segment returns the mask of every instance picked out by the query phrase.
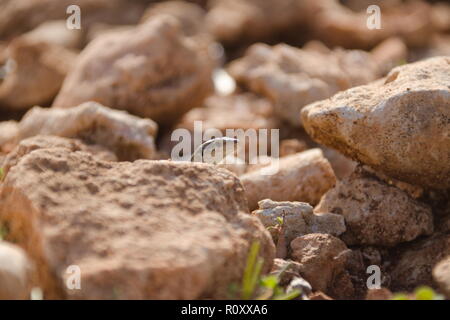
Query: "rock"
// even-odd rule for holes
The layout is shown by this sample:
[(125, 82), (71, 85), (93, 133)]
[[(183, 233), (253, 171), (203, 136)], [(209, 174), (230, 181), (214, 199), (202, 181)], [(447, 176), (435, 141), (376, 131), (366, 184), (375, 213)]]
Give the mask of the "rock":
[(338, 93), (330, 99), (310, 104), (302, 110), (302, 121), (307, 132), (318, 142), (336, 149), (344, 154), (396, 179), (423, 187), (445, 189), (450, 187), (450, 162), (442, 159), (450, 159), (450, 124), (448, 120), (450, 116), (450, 57), (437, 57), (423, 61), (395, 68), (388, 75), (386, 79)]
[(218, 129), (225, 135), (227, 129), (241, 129), (245, 130), (250, 129), (267, 129), (278, 128), (278, 122), (273, 119), (273, 109), (271, 103), (266, 99), (262, 98), (250, 93), (244, 93), (228, 96), (219, 96), (215, 95), (210, 97), (205, 100), (205, 107), (192, 109), (188, 113), (184, 115), (177, 127), (194, 131), (194, 121), (202, 121), (203, 130), (214, 129)]
[(146, 10), (141, 18), (141, 22), (145, 22), (161, 14), (170, 15), (176, 18), (180, 23), (182, 32), (188, 36), (192, 36), (201, 33), (206, 32), (205, 23), (205, 19), (206, 11), (200, 6), (196, 4), (183, 1), (178, 1), (174, 1), (151, 4)]
[(311, 233), (324, 233), (338, 236), (343, 233), (346, 229), (343, 216), (336, 214), (327, 213), (319, 215), (313, 213), (313, 209), (309, 204), (300, 202), (277, 202), (268, 199), (257, 202), (260, 208), (252, 213), (259, 218), (266, 228), (273, 227), (278, 224), (277, 218), (282, 218), (285, 229), (285, 234), (286, 240), (289, 244), (295, 238)]
[(393, 294), (392, 293), (389, 289), (385, 288), (381, 288), (379, 289), (369, 289), (367, 292), (366, 299), (364, 300), (390, 300), (393, 298)]
[(44, 136), (38, 135), (22, 140), (10, 153), (9, 152), (2, 163), (0, 160), (0, 164), (4, 171), (4, 176), (6, 176), (9, 170), (19, 162), (23, 157), (32, 152), (39, 149), (66, 148), (72, 152), (81, 151), (95, 155), (99, 160), (108, 161), (117, 161), (116, 155), (102, 146), (94, 145), (88, 145), (77, 139), (71, 139), (54, 136)]
[(93, 102), (88, 102), (73, 108), (67, 109), (57, 109), (53, 108), (47, 109), (35, 107), (28, 112), (19, 123), (19, 132), (18, 139), (20, 140), (37, 135), (51, 135), (70, 138), (78, 138), (92, 144), (103, 146), (114, 152), (117, 156), (119, 160), (133, 160), (143, 158), (152, 158), (156, 152), (154, 143), (154, 139), (157, 129), (156, 123), (149, 119), (142, 119), (131, 115), (123, 111), (113, 110)]
[(145, 1), (115, 0), (79, 0), (75, 1), (71, 0), (7, 0), (1, 2), (0, 19), (0, 38), (10, 38), (33, 29), (38, 26), (47, 21), (54, 20), (67, 19), (69, 16), (66, 11), (69, 6), (75, 4), (81, 8), (82, 30), (89, 29), (92, 24), (97, 22), (121, 24), (132, 23), (137, 23), (146, 6)]
[(433, 269), (433, 278), (438, 285), (442, 292), (446, 295), (447, 299), (450, 299), (450, 256), (448, 256), (448, 257), (439, 262)]
[(243, 42), (252, 42), (273, 37), (280, 33), (299, 28), (304, 24), (304, 8), (303, 1), (293, 0), (279, 0), (275, 1), (269, 0), (216, 0), (211, 3), (211, 8), (206, 17), (206, 23), (208, 31), (217, 39), (221, 42), (227, 45), (236, 45)]
[(433, 231), (433, 215), (430, 207), (413, 199), (405, 192), (393, 186), (388, 185), (365, 171), (358, 169), (352, 175), (337, 183), (336, 187), (330, 190), (324, 195), (314, 211), (318, 213), (326, 213), (331, 212), (343, 215), (348, 230), (341, 237), (347, 245), (368, 245), (393, 246), (399, 243), (413, 240), (421, 235), (430, 235)]
[[(230, 284), (241, 280), (249, 248), (254, 241), (259, 241), (261, 247), (260, 254), (265, 262), (262, 272), (269, 272), (274, 256), (274, 245), (269, 235), (257, 218), (248, 214), (244, 191), (238, 179), (228, 172), (203, 163), (140, 160), (135, 162), (104, 162), (87, 153), (60, 148), (35, 150), (24, 157), (8, 173), (0, 191), (0, 219), (8, 224), (11, 238), (25, 249), (33, 260), (38, 262), (37, 285), (44, 290), (44, 296), (49, 299), (73, 298), (81, 299), (192, 299), (224, 297)], [(65, 284), (68, 268), (73, 265), (80, 267), (80, 290), (71, 290)]]
[(255, 44), (248, 49), (245, 56), (232, 62), (229, 67), (230, 74), (236, 79), (237, 83), (269, 99), (274, 105), (276, 115), (280, 118), (295, 126), (301, 126), (299, 113), (303, 106), (318, 100), (327, 98), (340, 91), (375, 80), (378, 76), (379, 71), (370, 54), (362, 51), (349, 51), (338, 49), (327, 52), (323, 52), (299, 49), (283, 44), (276, 45), (272, 47), (264, 44)]
[(393, 292), (406, 291), (413, 291), (419, 286), (425, 285), (433, 287), (432, 271), (435, 266), (447, 256), (450, 255), (450, 235), (446, 234), (434, 234), (433, 236), (408, 244), (406, 247), (395, 250), (391, 253), (392, 257), (392, 266), (390, 272), (392, 283), (390, 288)]
[[(425, 46), (428, 42), (430, 35), (433, 31), (431, 10), (431, 6), (423, 1), (393, 2), (395, 1), (364, 1), (358, 0), (359, 3), (356, 11), (342, 5), (342, 1), (334, 0), (328, 0), (318, 1), (312, 0), (307, 2), (306, 10), (308, 19), (307, 23), (311, 31), (310, 36), (315, 39), (320, 39), (330, 47), (340, 46), (346, 48), (370, 49), (381, 42), (391, 37), (396, 36), (400, 37), (408, 46), (415, 47)], [(374, 15), (374, 11), (367, 11), (370, 5), (380, 5), (381, 24), (379, 29), (369, 29), (368, 25)]]
[(280, 157), (283, 157), (302, 152), (307, 150), (308, 148), (307, 144), (303, 141), (296, 139), (285, 139), (280, 142), (280, 149), (279, 154), (280, 152)]
[(0, 150), (6, 148), (8, 144), (14, 143), (15, 139), (17, 138), (18, 132), (18, 123), (15, 121), (11, 120), (11, 121), (0, 122)]
[(17, 38), (7, 47), (6, 61), (0, 62), (3, 66), (3, 76), (0, 75), (0, 110), (17, 111), (24, 111), (36, 105), (49, 105), (60, 89), (66, 75), (71, 67), (76, 56), (73, 52), (59, 46), (41, 42), (31, 41), (25, 38)]
[(295, 278), (300, 276), (300, 271), (301, 265), (297, 262), (291, 260), (287, 260), (275, 258), (273, 264), (270, 274), (271, 275), (277, 276), (279, 280), (279, 284), (282, 286), (287, 286)]
[(330, 164), (335, 174), (337, 179), (340, 180), (347, 177), (354, 171), (357, 166), (357, 162), (351, 160), (340, 153), (333, 149), (322, 146), (320, 146), (326, 159), (330, 162)]
[(206, 56), (204, 50), (197, 51), (196, 42), (190, 41), (183, 35), (178, 22), (172, 16), (160, 15), (129, 31), (115, 32), (108, 33), (98, 37), (87, 46), (80, 55), (73, 70), (66, 78), (62, 88), (52, 106), (62, 108), (70, 108), (87, 101), (95, 101), (115, 109), (121, 109), (142, 117), (148, 117), (160, 124), (169, 125), (175, 123), (184, 113), (201, 104), (204, 99), (213, 89), (211, 77), (212, 62), (209, 56)]
[(32, 43), (47, 43), (51, 45), (57, 45), (69, 49), (73, 49), (75, 50), (81, 48), (83, 43), (83, 33), (81, 30), (73, 29), (68, 29), (66, 20), (53, 20), (44, 22), (34, 29), (22, 35), (21, 37)]
[(258, 201), (265, 199), (270, 199), (274, 201), (299, 201), (309, 203), (313, 205), (317, 204), (324, 193), (334, 186), (336, 179), (329, 163), (324, 157), (320, 149), (313, 149), (300, 153), (282, 158), (270, 165), (250, 172), (241, 176), (240, 179), (245, 189), (250, 209), (253, 210), (257, 208)]
[(389, 38), (381, 43), (371, 51), (372, 56), (376, 63), (380, 66), (381, 72), (384, 75), (389, 72), (392, 68), (402, 64), (406, 63), (408, 56), (408, 49), (402, 39), (397, 37)]
[(30, 286), (30, 277), (32, 270), (31, 264), (25, 252), (20, 247), (0, 240), (0, 300), (24, 300), (29, 298)]
[(345, 271), (345, 260), (343, 253), (348, 250), (344, 242), (337, 238), (328, 234), (308, 234), (297, 238), (291, 242), (292, 255), (292, 259), (301, 264), (300, 273), (312, 286), (314, 290), (321, 291), (327, 293), (333, 286), (333, 282), (337, 276)]

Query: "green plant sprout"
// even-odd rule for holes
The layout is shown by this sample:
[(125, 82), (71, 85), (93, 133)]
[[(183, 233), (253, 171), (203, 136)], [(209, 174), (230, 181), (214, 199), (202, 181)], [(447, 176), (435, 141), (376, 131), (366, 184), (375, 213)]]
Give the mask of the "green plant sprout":
[(241, 286), (240, 295), (241, 299), (246, 300), (254, 299), (259, 300), (291, 300), (299, 296), (301, 292), (298, 290), (294, 290), (290, 292), (285, 292), (279, 285), (279, 278), (283, 272), (287, 269), (288, 266), (281, 271), (278, 275), (274, 275), (262, 276), (261, 274), (264, 262), (264, 260), (259, 256), (260, 246), (260, 242), (254, 242), (251, 247), (247, 259), (247, 261)]
[(418, 287), (412, 294), (400, 293), (398, 293), (393, 296), (392, 300), (444, 300), (444, 298), (442, 295), (438, 294), (431, 288), (427, 286), (420, 286), (422, 287)]

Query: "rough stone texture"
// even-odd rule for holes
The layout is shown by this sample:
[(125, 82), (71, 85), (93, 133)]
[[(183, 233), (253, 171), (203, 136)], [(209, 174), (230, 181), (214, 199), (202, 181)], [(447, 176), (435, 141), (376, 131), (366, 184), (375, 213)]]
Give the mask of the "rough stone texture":
[(66, 10), (70, 5), (75, 4), (81, 8), (83, 29), (88, 29), (92, 24), (97, 22), (121, 24), (133, 23), (137, 23), (146, 6), (145, 2), (133, 0), (28, 0), (3, 0), (0, 5), (0, 38), (9, 38), (30, 30), (47, 21), (68, 18)]
[(182, 34), (179, 24), (174, 17), (160, 15), (131, 30), (104, 34), (92, 41), (80, 55), (74, 68), (65, 80), (63, 86), (54, 103), (53, 107), (70, 108), (87, 101), (95, 101), (116, 109), (122, 109), (142, 117), (148, 117), (161, 124), (173, 124), (187, 111), (201, 104), (203, 100), (212, 90), (211, 70), (212, 64), (210, 57), (206, 55), (204, 50), (198, 50), (196, 42), (191, 41)]
[[(258, 219), (248, 214), (244, 191), (237, 178), (226, 171), (208, 165), (166, 161), (103, 162), (84, 152), (75, 152), (62, 148), (36, 150), (25, 156), (8, 173), (0, 191), (0, 219), (9, 225), (11, 239), (24, 248), (38, 265), (38, 281), (47, 298), (120, 299), (187, 299), (224, 297), (230, 282), (239, 282), (244, 270), (249, 247), (254, 240), (261, 243), (260, 253), (266, 262), (263, 272), (270, 270), (274, 255), (274, 247), (269, 235)], [(78, 265), (81, 270), (82, 290), (70, 290), (62, 283), (68, 265)]]
[(259, 218), (266, 228), (278, 225), (277, 217), (283, 218), (283, 224), (285, 227), (285, 234), (286, 240), (289, 244), (295, 238), (311, 233), (324, 233), (338, 236), (346, 230), (344, 219), (342, 215), (327, 213), (318, 215), (313, 213), (313, 209), (309, 204), (300, 202), (277, 202), (267, 199), (258, 202), (259, 209), (252, 212)]
[(450, 256), (448, 256), (448, 257), (444, 259), (436, 265), (433, 269), (433, 278), (438, 285), (440, 289), (445, 295), (449, 300), (450, 298)]
[(291, 242), (292, 254), (292, 259), (301, 264), (300, 273), (312, 286), (314, 290), (322, 291), (326, 293), (333, 287), (333, 283), (339, 275), (345, 272), (345, 258), (343, 253), (348, 250), (344, 242), (337, 238), (328, 234), (309, 234), (297, 238)]
[(411, 291), (421, 285), (434, 286), (432, 275), (432, 271), (436, 264), (443, 260), (446, 256), (450, 255), (450, 234), (434, 234), (433, 236), (407, 245), (406, 247), (398, 249), (391, 253), (393, 265), (390, 273), (392, 280), (391, 290), (396, 291)]
[(211, 8), (206, 17), (206, 23), (208, 31), (219, 41), (229, 45), (266, 39), (276, 35), (286, 30), (299, 28), (304, 22), (304, 1), (294, 0), (214, 0), (210, 2)]
[(5, 75), (0, 77), (0, 110), (20, 111), (28, 109), (36, 105), (48, 105), (56, 95), (61, 87), (64, 78), (70, 69), (76, 56), (73, 52), (59, 46), (41, 42), (31, 41), (25, 38), (17, 38), (8, 46), (5, 58), (5, 61), (0, 61), (0, 65), (6, 65), (7, 70)]
[(29, 298), (30, 286), (30, 277), (32, 269), (32, 266), (25, 252), (20, 247), (0, 240), (0, 300), (23, 300)]
[(317, 204), (324, 193), (334, 186), (336, 179), (329, 162), (324, 158), (321, 149), (313, 149), (300, 153), (282, 158), (270, 165), (250, 172), (241, 176), (240, 179), (245, 189), (250, 209), (253, 210), (257, 208), (258, 201), (265, 199), (270, 199), (274, 201), (299, 201), (309, 203), (313, 205)]
[(15, 121), (6, 121), (4, 122), (0, 122), (0, 150), (2, 150), (8, 146), (5, 145), (10, 144), (15, 142), (13, 141), (17, 138), (18, 132), (18, 123)]
[(303, 125), (312, 138), (321, 143), (336, 149), (354, 159), (358, 160), (391, 177), (424, 187), (445, 189), (450, 187), (450, 162), (445, 160), (450, 158), (450, 86), (450, 57), (437, 57), (423, 61), (395, 68), (388, 75), (384, 81), (377, 81), (371, 84), (354, 88), (337, 94), (330, 99), (314, 103), (304, 108), (301, 113)]
[(344, 215), (347, 231), (341, 236), (347, 245), (370, 245), (393, 246), (401, 242), (411, 241), (421, 235), (430, 235), (433, 231), (433, 217), (431, 208), (409, 197), (407, 193), (393, 186), (387, 184), (358, 168), (352, 175), (337, 183), (336, 187), (330, 190), (324, 195), (314, 211), (317, 213), (322, 212), (326, 213), (331, 212)]
[(23, 157), (35, 150), (42, 149), (65, 148), (73, 152), (81, 151), (93, 154), (100, 160), (107, 161), (117, 161), (115, 154), (103, 147), (98, 145), (88, 145), (77, 139), (71, 139), (54, 136), (44, 136), (38, 135), (23, 140), (17, 145), (15, 149), (8, 153), (3, 161), (0, 160), (0, 167), (2, 167), (4, 171), (4, 175), (6, 176), (11, 167), (15, 166)]
[(296, 126), (300, 125), (299, 113), (303, 106), (318, 100), (327, 98), (339, 91), (370, 82), (378, 77), (378, 67), (374, 62), (370, 54), (362, 51), (349, 51), (338, 49), (333, 51), (323, 52), (299, 49), (283, 44), (276, 45), (272, 47), (264, 44), (255, 44), (248, 49), (245, 56), (232, 62), (229, 67), (229, 71), (239, 84), (258, 94), (266, 97), (273, 102), (276, 114), (281, 118)]
[[(308, 20), (308, 24), (311, 30), (311, 37), (323, 40), (329, 47), (341, 46), (347, 48), (352, 48), (369, 49), (386, 39), (393, 36), (397, 36), (401, 38), (410, 46), (423, 46), (428, 43), (429, 35), (433, 32), (431, 9), (430, 5), (422, 1), (409, 1), (395, 4), (391, 1), (373, 2), (358, 5), (360, 10), (354, 11), (341, 4), (339, 0), (309, 0), (306, 7)], [(381, 29), (368, 29), (367, 24), (368, 17), (374, 12), (367, 13), (367, 8), (374, 4), (381, 6)]]
[(57, 109), (53, 108), (47, 109), (35, 107), (28, 112), (23, 118), (19, 124), (19, 134), (18, 139), (20, 140), (37, 135), (52, 135), (70, 138), (79, 138), (91, 144), (95, 144), (103, 146), (113, 151), (120, 160), (133, 160), (141, 158), (152, 158), (155, 154), (154, 138), (157, 130), (157, 126), (151, 119), (142, 119), (131, 115), (123, 111), (113, 110), (96, 103), (89, 102), (80, 105), (74, 108), (66, 109)]

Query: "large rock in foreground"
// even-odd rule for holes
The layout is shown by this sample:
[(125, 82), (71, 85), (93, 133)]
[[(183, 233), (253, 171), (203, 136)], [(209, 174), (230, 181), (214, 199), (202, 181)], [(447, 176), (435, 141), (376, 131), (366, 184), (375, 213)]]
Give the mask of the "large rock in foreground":
[[(261, 243), (261, 254), (265, 261), (265, 271), (270, 270), (274, 254), (274, 247), (269, 235), (257, 218), (248, 214), (244, 191), (237, 178), (228, 172), (206, 164), (178, 163), (169, 161), (103, 162), (84, 152), (73, 152), (65, 148), (38, 149), (23, 157), (7, 174), (0, 192), (0, 219), (8, 224), (10, 229), (9, 238), (25, 249), (38, 266), (37, 279), (47, 298), (117, 299), (188, 299), (225, 297), (229, 284), (240, 280), (244, 270), (249, 247), (254, 240)], [(81, 290), (69, 289), (66, 285), (72, 265), (78, 266), (81, 273)]]
[(425, 187), (447, 189), (450, 185), (450, 57), (437, 57), (431, 59), (395, 68), (388, 75), (386, 79), (339, 93), (329, 99), (311, 104), (302, 110), (302, 121), (307, 131), (316, 141), (336, 149), (350, 157), (360, 161), (394, 178)]

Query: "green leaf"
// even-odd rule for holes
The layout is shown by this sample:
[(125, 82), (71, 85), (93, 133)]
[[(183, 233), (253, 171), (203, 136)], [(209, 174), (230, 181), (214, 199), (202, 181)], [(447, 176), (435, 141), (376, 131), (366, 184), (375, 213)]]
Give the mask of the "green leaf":
[(277, 217), (276, 219), (278, 224), (281, 225), (283, 224), (284, 220), (282, 217)]
[(242, 299), (248, 300), (253, 296), (256, 285), (258, 281), (257, 281), (259, 277), (262, 266), (261, 259), (258, 260), (258, 255), (260, 248), (260, 243), (256, 241), (253, 242), (249, 252), (242, 282), (242, 291), (241, 293)]
[(414, 293), (417, 300), (433, 300), (433, 299), (435, 295), (434, 290), (429, 287), (423, 286), (418, 288), (417, 288)]
[(409, 300), (408, 296), (406, 294), (402, 293), (397, 293), (399, 294), (395, 294), (392, 299), (393, 300)]
[(298, 290), (292, 290), (291, 292), (280, 295), (275, 296), (273, 299), (274, 300), (290, 300), (294, 299), (300, 295), (302, 293)]
[(4, 176), (4, 169), (0, 167), (0, 181), (2, 181)]
[(270, 275), (270, 276), (263, 277), (261, 280), (261, 285), (266, 288), (270, 289), (274, 289), (277, 287), (278, 283), (278, 277), (274, 275)]

